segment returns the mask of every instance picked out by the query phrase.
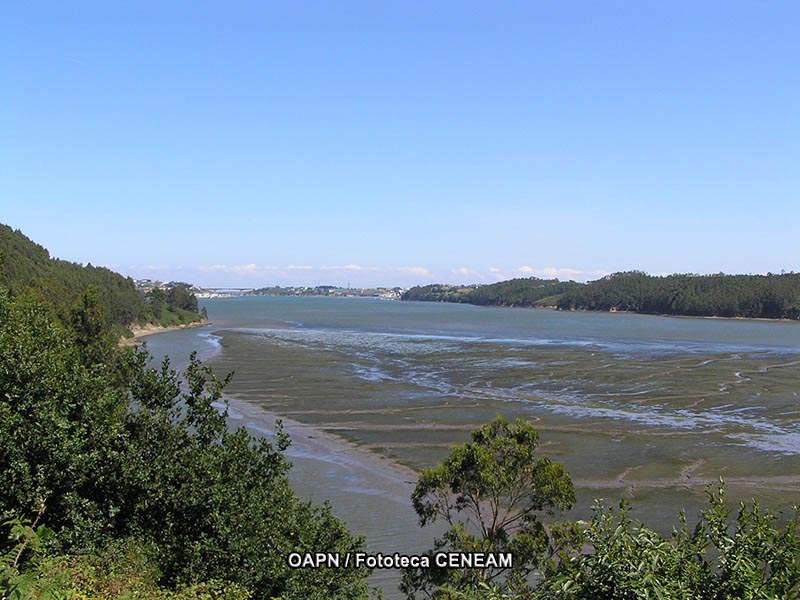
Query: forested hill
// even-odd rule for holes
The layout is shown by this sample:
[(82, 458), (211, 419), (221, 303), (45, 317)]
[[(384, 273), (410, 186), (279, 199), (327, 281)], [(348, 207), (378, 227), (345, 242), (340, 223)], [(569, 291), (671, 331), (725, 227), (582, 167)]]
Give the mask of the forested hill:
[(536, 279), (516, 279), (489, 285), (462, 287), (443, 285), (431, 285), (412, 288), (402, 296), (403, 300), (462, 302), (481, 305), (510, 306), (553, 306), (565, 310), (627, 311), (648, 314), (784, 319), (800, 320), (800, 273), (758, 275), (687, 275), (653, 276), (635, 271), (614, 274), (586, 284)]
[(567, 292), (581, 285), (574, 282), (561, 282), (557, 279), (549, 280), (533, 278), (520, 278), (488, 285), (458, 286), (439, 284), (414, 287), (408, 290), (400, 298), (406, 300), (466, 303), (480, 305), (507, 306), (551, 306)]
[(295, 497), (288, 479), (290, 464), (283, 454), (290, 441), (279, 425), (272, 436), (252, 437), (244, 427), (234, 428), (227, 422), (228, 400), (223, 395), (224, 383), (192, 354), (182, 375), (169, 367), (169, 357), (156, 366), (147, 349), (119, 345), (120, 328), (141, 319), (190, 314), (175, 304), (197, 302), (181, 283), (140, 296), (132, 281), (109, 270), (51, 259), (47, 251), (19, 233), (0, 226), (0, 538), (0, 599), (209, 600), (313, 599), (360, 600), (368, 599), (367, 568), (291, 569), (286, 559), (291, 552), (342, 555), (365, 551), (363, 540), (350, 534), (328, 505), (319, 507)]
[(165, 293), (160, 290), (144, 295), (137, 290), (132, 280), (104, 267), (85, 266), (51, 257), (48, 250), (32, 241), (21, 232), (0, 223), (0, 285), (8, 290), (12, 296), (33, 295), (41, 298), (56, 309), (61, 318), (67, 317), (75, 305), (88, 293), (93, 295), (108, 325), (126, 328), (138, 324), (156, 323), (164, 325), (193, 322), (200, 319), (197, 309), (197, 300), (188, 290), (188, 286), (177, 286)]
[(614, 274), (575, 288), (561, 298), (556, 304), (562, 309), (615, 310), (654, 314), (784, 319), (800, 319), (800, 273), (758, 275), (674, 275), (658, 277), (639, 272), (627, 272)]

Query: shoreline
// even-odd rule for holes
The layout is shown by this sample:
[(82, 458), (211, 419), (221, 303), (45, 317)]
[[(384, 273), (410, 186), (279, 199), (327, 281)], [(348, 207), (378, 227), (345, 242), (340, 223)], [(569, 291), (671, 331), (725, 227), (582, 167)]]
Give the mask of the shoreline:
[(121, 346), (137, 346), (143, 343), (142, 338), (151, 335), (173, 331), (196, 328), (206, 326), (212, 324), (207, 319), (203, 319), (195, 322), (181, 324), (177, 325), (163, 326), (153, 324), (149, 324), (142, 327), (131, 327), (130, 329), (132, 336), (128, 338), (123, 338), (119, 341)]
[(660, 313), (650, 313), (633, 311), (617, 310), (566, 309), (560, 309), (556, 307), (548, 306), (544, 307), (518, 307), (521, 308), (530, 308), (551, 310), (559, 312), (574, 312), (604, 314), (615, 314), (665, 318), (692, 319), (729, 321), (747, 321), (771, 323), (791, 323), (796, 324), (800, 323), (800, 319), (757, 317), (731, 317), (715, 315), (691, 315)]
[(409, 302), (474, 306), (480, 308), (499, 309), (547, 310), (555, 312), (572, 313), (605, 314), (613, 314), (632, 315), (648, 317), (713, 320), (732, 321), (747, 321), (773, 323), (785, 323), (800, 324), (800, 319), (757, 317), (731, 317), (712, 315), (689, 315), (662, 313), (650, 313), (620, 310), (597, 310), (572, 308), (574, 309), (561, 309), (555, 306), (528, 306), (493, 304), (478, 304), (466, 302), (455, 302), (440, 300), (399, 300), (403, 302)]
[[(361, 470), (388, 483), (395, 496), (401, 495), (405, 504), (419, 476), (418, 471), (397, 461), (361, 447), (353, 441), (317, 425), (312, 425), (275, 413), (262, 405), (235, 394), (224, 393), (221, 401), (227, 401), (229, 408), (228, 420), (249, 429), (253, 435), (275, 435), (277, 420), (281, 421), (292, 442), (286, 453), (287, 457), (332, 463), (352, 469)], [(205, 321), (166, 327), (151, 326), (134, 329), (134, 337), (124, 340), (130, 343), (141, 344), (139, 337), (211, 325), (210, 321)], [(180, 370), (180, 365), (174, 365)]]
[[(243, 394), (223, 392), (223, 396), (212, 406), (221, 413), (227, 403), (227, 422), (230, 429), (245, 427), (251, 435), (274, 442), (277, 420), (281, 421), (292, 443), (283, 454), (291, 466), (287, 475), (292, 489), (299, 499), (321, 506), (330, 501), (335, 516), (341, 519), (353, 534), (365, 536), (370, 551), (388, 553), (421, 554), (432, 546), (434, 537), (443, 533), (435, 526), (421, 529), (410, 498), (419, 476), (417, 471), (390, 458), (358, 446), (353, 441), (314, 425), (309, 425), (273, 412), (268, 405), (253, 401)], [(377, 570), (370, 578), (370, 585), (381, 589), (386, 600), (400, 600), (405, 597), (399, 593), (400, 570)], [(147, 335), (167, 332), (188, 327), (158, 328), (149, 327)], [(180, 360), (170, 365), (181, 373), (186, 366)], [(218, 345), (212, 357), (222, 350)], [(188, 326), (200, 327), (197, 323)]]
[[(216, 408), (220, 410), (224, 401), (228, 402), (228, 427), (245, 427), (251, 435), (274, 441), (277, 421), (282, 421), (284, 432), (290, 436), (291, 444), (283, 454), (291, 466), (287, 475), (292, 489), (300, 499), (320, 506), (329, 503), (335, 516), (341, 519), (352, 533), (364, 537), (370, 553), (422, 554), (433, 546), (435, 538), (444, 534), (444, 528), (440, 522), (422, 529), (410, 498), (420, 476), (418, 472), (389, 458), (360, 447), (350, 440), (319, 427), (281, 416), (239, 395), (225, 394)], [(405, 597), (399, 591), (402, 573), (399, 569), (376, 569), (369, 578), (370, 586), (380, 589), (385, 600), (400, 600)]]
[(419, 476), (419, 471), (378, 453), (362, 448), (348, 438), (326, 431), (324, 427), (303, 423), (294, 419), (280, 415), (256, 403), (231, 394), (224, 394), (223, 400), (228, 402), (229, 411), (228, 420), (245, 426), (252, 434), (273, 436), (277, 429), (277, 422), (281, 421), (284, 431), (290, 436), (291, 444), (286, 452), (287, 457), (308, 459), (315, 461), (333, 463), (343, 467), (362, 471), (377, 479), (382, 479), (390, 485), (383, 491), (397, 500), (398, 491), (403, 503), (407, 502)]

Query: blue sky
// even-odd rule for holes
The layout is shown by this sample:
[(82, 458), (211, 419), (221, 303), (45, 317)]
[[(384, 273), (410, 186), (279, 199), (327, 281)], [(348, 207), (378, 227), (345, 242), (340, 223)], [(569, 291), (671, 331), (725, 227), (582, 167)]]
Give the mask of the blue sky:
[(611, 271), (640, 269), (655, 273), (800, 271), (800, 6), (795, 2), (402, 2), (180, 2), (93, 3), (3, 2), (0, 15), (0, 221), (19, 229), (63, 259), (106, 265), (137, 278), (183, 279), (206, 285), (322, 284), (401, 285), (432, 281), (485, 282), (527, 274), (587, 280)]

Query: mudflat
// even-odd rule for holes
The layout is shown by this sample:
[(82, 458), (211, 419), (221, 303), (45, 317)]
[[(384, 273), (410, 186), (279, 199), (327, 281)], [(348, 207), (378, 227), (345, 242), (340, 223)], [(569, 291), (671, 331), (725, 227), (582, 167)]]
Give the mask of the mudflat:
[(451, 445), (466, 441), (471, 431), (499, 414), (533, 422), (541, 435), (541, 452), (565, 464), (577, 485), (578, 503), (568, 518), (586, 518), (595, 498), (632, 500), (635, 514), (654, 527), (669, 531), (683, 507), (691, 521), (705, 501), (705, 485), (725, 477), (730, 500), (757, 498), (771, 508), (788, 509), (800, 495), (800, 328), (794, 323), (663, 318), (630, 315), (478, 308), (473, 306), (322, 298), (252, 298), (206, 301), (214, 326), (152, 337), (150, 343), (170, 344), (173, 355), (213, 341), (215, 351), (206, 353), (208, 363), (221, 374), (236, 371), (229, 388), (232, 421), (269, 436), (277, 416), (283, 417), (292, 439), (293, 484), (302, 497), (329, 501), (355, 532), (366, 534), (372, 552), (417, 551), (427, 547), (434, 532), (419, 529), (408, 499), (417, 470), (442, 460)]

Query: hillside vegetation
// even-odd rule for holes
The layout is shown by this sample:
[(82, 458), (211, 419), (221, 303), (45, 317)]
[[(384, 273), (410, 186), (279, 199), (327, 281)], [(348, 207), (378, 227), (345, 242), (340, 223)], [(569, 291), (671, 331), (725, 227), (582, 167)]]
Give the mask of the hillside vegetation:
[(64, 322), (69, 321), (76, 306), (88, 292), (98, 306), (106, 325), (114, 329), (118, 335), (133, 325), (158, 324), (163, 326), (199, 321), (197, 301), (186, 285), (175, 286), (167, 292), (156, 289), (145, 295), (137, 290), (132, 280), (104, 267), (87, 266), (51, 257), (48, 250), (32, 241), (21, 232), (0, 223), (0, 283), (12, 297), (33, 296), (52, 309), (57, 317)]
[(287, 476), (290, 466), (283, 454), (290, 442), (280, 429), (269, 439), (252, 437), (244, 428), (230, 429), (222, 381), (193, 357), (182, 376), (171, 369), (168, 360), (153, 368), (146, 350), (119, 347), (111, 330), (143, 316), (154, 300), (138, 296), (129, 281), (109, 271), (52, 260), (46, 251), (20, 234), (3, 229), (4, 281), (13, 285), (13, 292), (0, 284), (0, 600), (193, 599), (243, 600), (247, 598), (353, 599), (367, 597), (366, 569), (290, 569), (285, 558), (291, 552), (351, 552), (363, 549), (362, 540), (351, 535), (329, 508), (300, 501), (292, 492)]
[(642, 272), (634, 271), (614, 274), (585, 284), (533, 278), (512, 280), (486, 285), (467, 286), (433, 285), (414, 287), (403, 294), (402, 300), (453, 302), (499, 306), (556, 307), (562, 310), (625, 311), (648, 314), (783, 319), (800, 319), (800, 273), (757, 275), (703, 275), (681, 274), (666, 276), (652, 276)]
[(466, 303), (478, 305), (518, 307), (551, 306), (567, 292), (581, 285), (574, 282), (561, 282), (557, 279), (547, 280), (535, 278), (519, 278), (488, 285), (458, 286), (442, 284), (436, 284), (414, 287), (406, 291), (400, 299), (405, 300)]
[(557, 301), (557, 306), (562, 309), (616, 310), (653, 314), (783, 319), (800, 319), (800, 273), (760, 275), (674, 275), (658, 277), (639, 272), (627, 272), (613, 275), (572, 289)]

